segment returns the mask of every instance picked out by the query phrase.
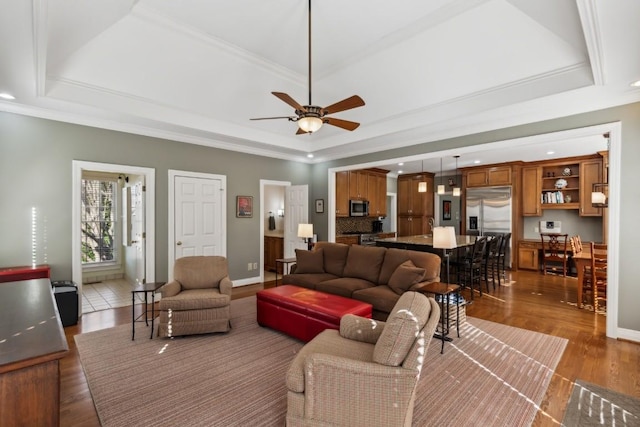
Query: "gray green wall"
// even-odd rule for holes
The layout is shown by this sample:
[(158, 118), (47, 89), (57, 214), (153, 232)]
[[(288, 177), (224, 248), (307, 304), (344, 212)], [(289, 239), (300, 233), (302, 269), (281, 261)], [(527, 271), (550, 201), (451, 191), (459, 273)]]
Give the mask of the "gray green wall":
[[(231, 278), (236, 279), (251, 277), (256, 273), (247, 271), (246, 264), (260, 260), (259, 179), (290, 181), (295, 185), (309, 184), (310, 165), (160, 139), (0, 112), (0, 241), (0, 266), (31, 264), (31, 207), (37, 207), (41, 224), (40, 231), (47, 236), (38, 250), (38, 263), (46, 262), (52, 266), (52, 279), (71, 279), (71, 212), (72, 160), (77, 160), (155, 168), (156, 182), (155, 212), (156, 216), (156, 280), (167, 280), (168, 238), (168, 169), (227, 175), (227, 253)], [(238, 194), (254, 196), (254, 215), (251, 219), (235, 217), (235, 198)]]
[[(416, 145), (408, 147), (332, 161), (314, 165), (314, 194), (319, 198), (326, 198), (328, 193), (327, 180), (321, 181), (316, 180), (326, 175), (329, 168), (380, 161), (396, 158), (469, 146), (591, 126), (619, 121), (622, 125), (621, 170), (620, 230), (623, 235), (619, 240), (619, 312), (618, 327), (640, 332), (640, 311), (637, 307), (640, 296), (640, 283), (637, 279), (640, 275), (640, 264), (637, 259), (636, 245), (640, 240), (640, 229), (637, 218), (640, 211), (640, 169), (638, 165), (640, 158), (640, 102), (629, 105), (519, 126)], [(327, 236), (328, 225), (326, 221), (314, 224), (321, 235)]]

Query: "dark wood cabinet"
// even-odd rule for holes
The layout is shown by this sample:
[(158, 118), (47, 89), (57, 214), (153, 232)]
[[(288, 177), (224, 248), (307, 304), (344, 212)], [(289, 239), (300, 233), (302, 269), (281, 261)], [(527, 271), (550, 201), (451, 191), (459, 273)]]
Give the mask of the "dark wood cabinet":
[(496, 167), (476, 168), (465, 171), (466, 179), (466, 187), (482, 187), (491, 186), (510, 185), (512, 184), (511, 173), (511, 166), (494, 166)]
[(387, 180), (386, 176), (389, 171), (377, 168), (370, 168), (370, 169), (336, 172), (336, 217), (349, 217), (349, 200), (365, 200), (369, 201), (369, 212), (370, 216), (386, 216), (386, 204)]
[(355, 235), (351, 235), (347, 236), (340, 236), (336, 237), (336, 243), (340, 243), (350, 245), (358, 245), (359, 243), (359, 236)]
[(539, 166), (526, 166), (522, 168), (522, 216), (541, 216), (542, 214), (541, 202), (542, 180), (542, 168)]
[(602, 159), (596, 159), (592, 160), (582, 161), (580, 164), (580, 216), (602, 216), (603, 212), (603, 208), (597, 207), (593, 207), (591, 203), (591, 194), (594, 182), (595, 183), (603, 182), (603, 163)]
[[(276, 271), (276, 268), (282, 269), (282, 265), (277, 265), (276, 259), (283, 258), (284, 250), (284, 241), (283, 237), (273, 236), (264, 236), (264, 269), (270, 271)], [(278, 273), (282, 274), (282, 271), (278, 271)]]
[(349, 217), (349, 171), (336, 172), (336, 217)]
[[(401, 175), (398, 179), (397, 183), (398, 188), (397, 192), (398, 196), (398, 237), (425, 234), (430, 233), (429, 224), (429, 220), (433, 218), (434, 206), (434, 179), (433, 174), (424, 172), (419, 174)], [(420, 182), (426, 182), (427, 186), (427, 192), (418, 192)]]

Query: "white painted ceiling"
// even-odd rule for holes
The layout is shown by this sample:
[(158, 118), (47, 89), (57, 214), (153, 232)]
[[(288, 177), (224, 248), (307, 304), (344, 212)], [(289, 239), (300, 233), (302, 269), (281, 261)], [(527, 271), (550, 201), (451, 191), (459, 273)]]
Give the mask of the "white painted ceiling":
[(640, 0), (312, 0), (312, 104), (327, 106), (357, 93), (367, 105), (331, 116), (362, 123), (353, 133), (327, 125), (314, 134), (296, 136), (296, 124), (285, 120), (249, 121), (253, 117), (293, 115), (293, 109), (270, 93), (274, 91), (286, 92), (303, 105), (308, 103), (307, 0), (0, 0), (0, 91), (15, 95), (14, 101), (0, 101), (1, 110), (287, 159), (306, 161), (306, 153), (314, 153), (314, 161), (342, 158), (605, 108), (640, 101), (640, 89), (629, 85), (640, 78)]

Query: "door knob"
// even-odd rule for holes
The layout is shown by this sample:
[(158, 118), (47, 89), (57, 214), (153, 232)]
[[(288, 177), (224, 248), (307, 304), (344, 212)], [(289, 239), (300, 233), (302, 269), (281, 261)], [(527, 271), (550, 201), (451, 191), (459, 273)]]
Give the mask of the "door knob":
[(179, 241), (177, 243), (178, 246), (182, 245), (182, 243), (183, 242)]

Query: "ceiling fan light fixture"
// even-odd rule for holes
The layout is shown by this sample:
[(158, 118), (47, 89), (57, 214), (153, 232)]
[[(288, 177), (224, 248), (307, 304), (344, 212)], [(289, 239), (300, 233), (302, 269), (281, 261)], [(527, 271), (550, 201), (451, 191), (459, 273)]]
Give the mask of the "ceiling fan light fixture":
[(315, 117), (302, 117), (297, 121), (299, 128), (305, 132), (310, 133), (316, 132), (322, 127), (323, 123), (322, 119)]

